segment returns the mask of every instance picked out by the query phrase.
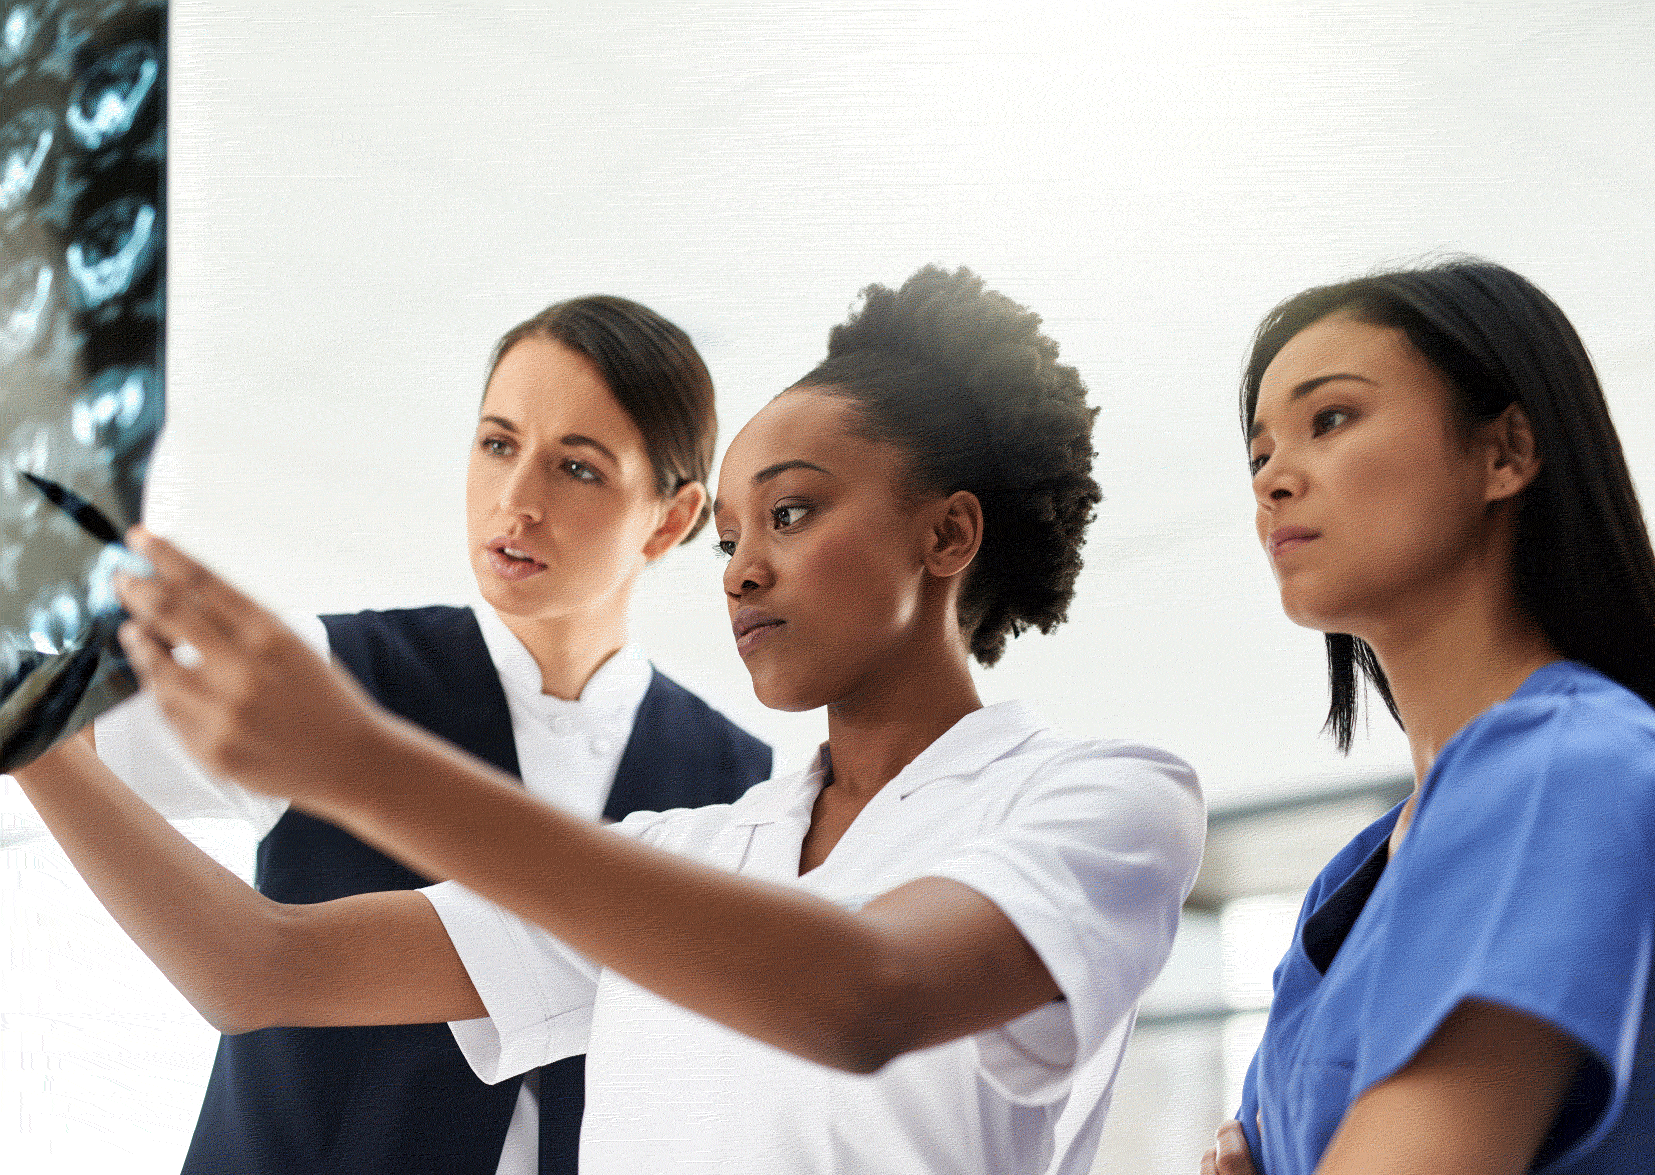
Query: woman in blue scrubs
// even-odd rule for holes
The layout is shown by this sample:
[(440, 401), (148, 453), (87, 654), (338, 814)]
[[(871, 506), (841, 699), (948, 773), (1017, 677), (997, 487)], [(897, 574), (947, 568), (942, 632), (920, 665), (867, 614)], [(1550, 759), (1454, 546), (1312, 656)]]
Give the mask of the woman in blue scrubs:
[(1238, 1112), (1204, 1160), (1205, 1173), (1647, 1172), (1655, 1167), (1655, 710), (1655, 561), (1615, 432), (1586, 350), (1556, 304), (1524, 278), (1495, 264), (1466, 260), (1311, 289), (1277, 306), (1257, 332), (1241, 396), (1261, 537), (1291, 620), (1326, 632), (1332, 692), (1329, 727), (1343, 749), (1350, 743), (1360, 671), (1407, 730), (1417, 782), (1413, 795), (1342, 849), (1310, 887), (1289, 952), (1275, 971), (1274, 1003)]

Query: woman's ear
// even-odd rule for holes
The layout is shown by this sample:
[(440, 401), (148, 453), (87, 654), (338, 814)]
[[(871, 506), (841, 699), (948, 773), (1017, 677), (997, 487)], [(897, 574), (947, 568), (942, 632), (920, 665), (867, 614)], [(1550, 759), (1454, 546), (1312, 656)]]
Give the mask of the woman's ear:
[(1485, 455), (1485, 501), (1492, 503), (1513, 498), (1531, 483), (1540, 470), (1541, 463), (1536, 448), (1533, 428), (1522, 406), (1514, 401), (1497, 417), (1482, 428)]
[(973, 560), (981, 544), (983, 531), (983, 517), (981, 505), (975, 494), (964, 490), (955, 492), (933, 506), (928, 548), (924, 559), (927, 570), (937, 578), (950, 578), (965, 570)]
[(700, 482), (686, 482), (669, 498), (664, 500), (665, 507), (658, 525), (646, 542), (642, 553), (647, 561), (653, 561), (681, 542), (700, 517), (707, 502), (707, 491)]

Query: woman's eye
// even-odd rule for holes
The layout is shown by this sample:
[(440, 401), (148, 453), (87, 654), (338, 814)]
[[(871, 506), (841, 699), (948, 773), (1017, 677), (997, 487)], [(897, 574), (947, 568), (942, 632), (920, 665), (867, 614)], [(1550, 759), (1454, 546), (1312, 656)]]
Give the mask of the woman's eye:
[(480, 447), (486, 452), (493, 456), (506, 456), (510, 454), (511, 448), (509, 442), (496, 437), (489, 437), (481, 440)]
[(602, 479), (595, 468), (579, 460), (570, 459), (563, 462), (563, 467), (568, 474), (577, 480), (588, 482), (596, 482)]
[(1312, 435), (1319, 436), (1347, 422), (1351, 417), (1351, 413), (1341, 408), (1329, 408), (1319, 411), (1312, 419)]
[(1256, 476), (1264, 466), (1269, 458), (1269, 454), (1260, 454), (1249, 457), (1248, 466), (1250, 474)]
[(774, 521), (778, 528), (783, 529), (796, 525), (805, 515), (809, 511), (807, 506), (796, 504), (778, 506), (772, 509), (771, 514)]
[(716, 553), (725, 558), (732, 557), (736, 546), (735, 540), (729, 539), (717, 539), (713, 545)]

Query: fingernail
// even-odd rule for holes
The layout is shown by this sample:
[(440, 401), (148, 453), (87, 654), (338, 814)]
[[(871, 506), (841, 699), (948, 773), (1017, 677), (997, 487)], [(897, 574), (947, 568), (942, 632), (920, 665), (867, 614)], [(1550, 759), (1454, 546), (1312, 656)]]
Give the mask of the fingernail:
[(134, 551), (128, 549), (123, 552), (119, 565), (120, 572), (137, 578), (152, 578), (155, 573), (154, 565), (150, 560)]

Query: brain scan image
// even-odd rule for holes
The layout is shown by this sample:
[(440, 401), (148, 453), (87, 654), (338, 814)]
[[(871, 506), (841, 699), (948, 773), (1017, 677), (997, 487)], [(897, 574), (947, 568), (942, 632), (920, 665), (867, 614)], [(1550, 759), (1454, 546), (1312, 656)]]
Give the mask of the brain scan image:
[(121, 543), (126, 529), (139, 520), (147, 465), (164, 417), (166, 4), (133, 0), (36, 0), (0, 6), (0, 771), (26, 763), (133, 691), (135, 683), (113, 635), (123, 617), (112, 588), (115, 571), (139, 563)]

